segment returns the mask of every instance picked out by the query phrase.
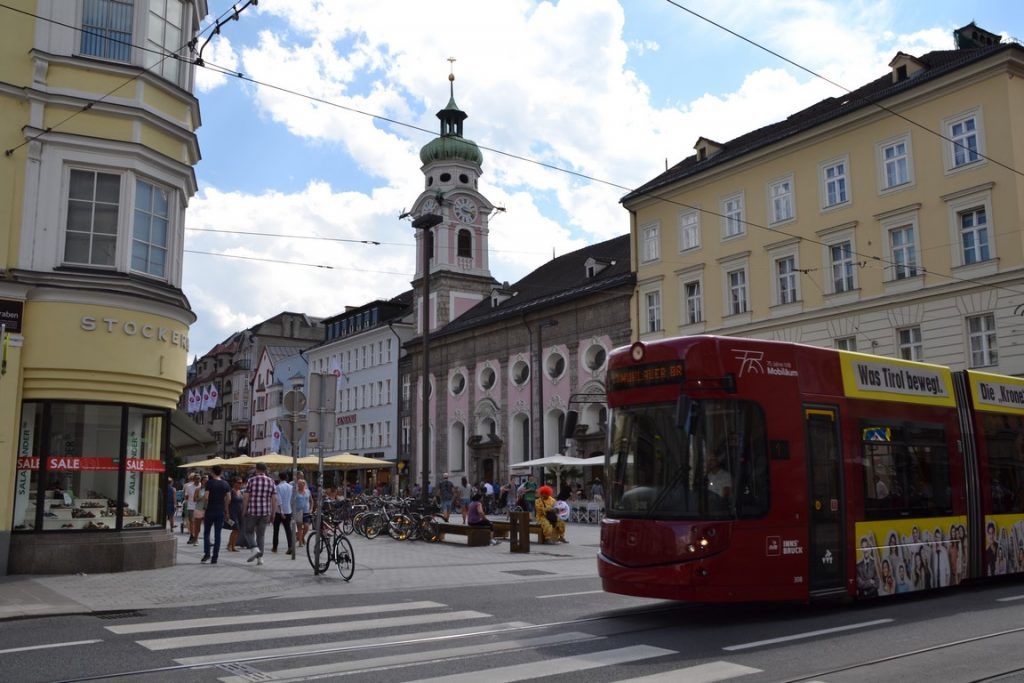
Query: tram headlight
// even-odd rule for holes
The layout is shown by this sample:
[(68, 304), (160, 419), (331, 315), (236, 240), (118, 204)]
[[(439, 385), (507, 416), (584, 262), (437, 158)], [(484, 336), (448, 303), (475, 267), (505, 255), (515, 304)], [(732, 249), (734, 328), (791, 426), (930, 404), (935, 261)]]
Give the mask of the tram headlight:
[(705, 548), (711, 543), (705, 538), (701, 538), (699, 542), (701, 548)]
[(692, 543), (688, 545), (688, 550), (691, 554), (692, 553), (696, 552), (697, 548), (694, 544), (693, 545)]

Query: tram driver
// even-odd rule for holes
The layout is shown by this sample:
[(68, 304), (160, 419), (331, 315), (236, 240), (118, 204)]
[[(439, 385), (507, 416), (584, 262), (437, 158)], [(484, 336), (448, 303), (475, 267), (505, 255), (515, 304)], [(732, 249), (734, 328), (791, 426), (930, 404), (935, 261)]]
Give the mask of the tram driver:
[(710, 506), (713, 511), (721, 511), (727, 509), (732, 492), (732, 479), (730, 474), (721, 467), (720, 460), (717, 454), (712, 453), (708, 455), (706, 479), (707, 489), (710, 494), (709, 501)]

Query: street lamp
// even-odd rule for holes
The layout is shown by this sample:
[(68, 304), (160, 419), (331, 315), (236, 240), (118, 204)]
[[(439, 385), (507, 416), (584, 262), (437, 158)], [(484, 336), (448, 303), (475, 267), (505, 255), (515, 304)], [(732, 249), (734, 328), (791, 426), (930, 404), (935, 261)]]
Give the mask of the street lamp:
[(431, 229), (443, 221), (442, 215), (426, 213), (419, 216), (411, 222), (414, 229), (424, 231), (421, 243), (421, 253), (422, 301), (421, 305), (422, 353), (422, 389), (421, 393), (422, 409), (421, 473), (422, 501), (426, 507), (429, 497), (429, 447), (430, 441), (428, 411), (429, 401), (429, 296), (430, 291), (429, 278), (430, 262), (432, 255)]
[(537, 371), (538, 395), (540, 408), (540, 419), (538, 425), (538, 431), (540, 442), (540, 457), (545, 457), (544, 424), (543, 375), (544, 377), (542, 333), (545, 328), (557, 326), (559, 320), (551, 319), (541, 321), (538, 325), (538, 343), (537, 356), (538, 360), (536, 365)]

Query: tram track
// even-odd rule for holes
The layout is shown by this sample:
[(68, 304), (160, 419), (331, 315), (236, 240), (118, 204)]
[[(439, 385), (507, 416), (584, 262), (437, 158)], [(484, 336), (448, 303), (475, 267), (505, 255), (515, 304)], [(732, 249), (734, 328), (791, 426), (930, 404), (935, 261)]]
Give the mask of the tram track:
[[(568, 620), (499, 628), (485, 628), (454, 634), (408, 638), (398, 637), (394, 640), (372, 644), (350, 645), (317, 648), (315, 644), (310, 645), (311, 650), (295, 653), (225, 657), (224, 659), (116, 672), (109, 672), (73, 678), (61, 679), (59, 683), (76, 683), (91, 681), (132, 678), (216, 667), (222, 667), (288, 659), (298, 659), (333, 654), (370, 652), (390, 648), (442, 643), (486, 636), (497, 636), (551, 629), (565, 629), (590, 623), (606, 622), (626, 616), (632, 617), (664, 613), (680, 609), (680, 605), (667, 605), (662, 607), (632, 610)], [(624, 628), (623, 633), (636, 633), (663, 628), (663, 623), (642, 627)]]
[[(956, 640), (863, 661), (860, 662), (787, 679), (781, 683), (805, 683), (818, 680), (824, 677), (906, 659), (934, 652), (945, 650), (983, 641), (1015, 634), (1024, 633), (1024, 626)], [(1014, 674), (1024, 672), (1024, 667), (1020, 667), (968, 681), (965, 683), (981, 683), (995, 681)]]

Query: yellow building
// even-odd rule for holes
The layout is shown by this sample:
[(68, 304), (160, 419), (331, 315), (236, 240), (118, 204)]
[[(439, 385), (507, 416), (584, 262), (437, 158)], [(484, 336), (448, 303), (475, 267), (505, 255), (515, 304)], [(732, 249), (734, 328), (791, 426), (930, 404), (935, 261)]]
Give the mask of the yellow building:
[(200, 158), (195, 129), (200, 125), (198, 101), (191, 95), (194, 68), (174, 55), (188, 56), (188, 45), (207, 9), (206, 0), (15, 0), (0, 10), (0, 206), (0, 321), (5, 322), (5, 372), (0, 378), (0, 569), (12, 573), (113, 571), (170, 565), (174, 560), (174, 539), (165, 529), (166, 470), (175, 433), (172, 416), (185, 380), (189, 325), (196, 319), (181, 289), (184, 213), (196, 188), (193, 167)]
[(1024, 46), (999, 43), (999, 38), (971, 24), (954, 32), (957, 49), (914, 56), (898, 53), (891, 63), (891, 72), (851, 93), (824, 100), (781, 121), (721, 144), (700, 137), (691, 156), (626, 196), (622, 202), (631, 213), (634, 267), (638, 275), (631, 322), (639, 340), (707, 332), (786, 340), (1013, 374), (1024, 373), (1024, 210)]

